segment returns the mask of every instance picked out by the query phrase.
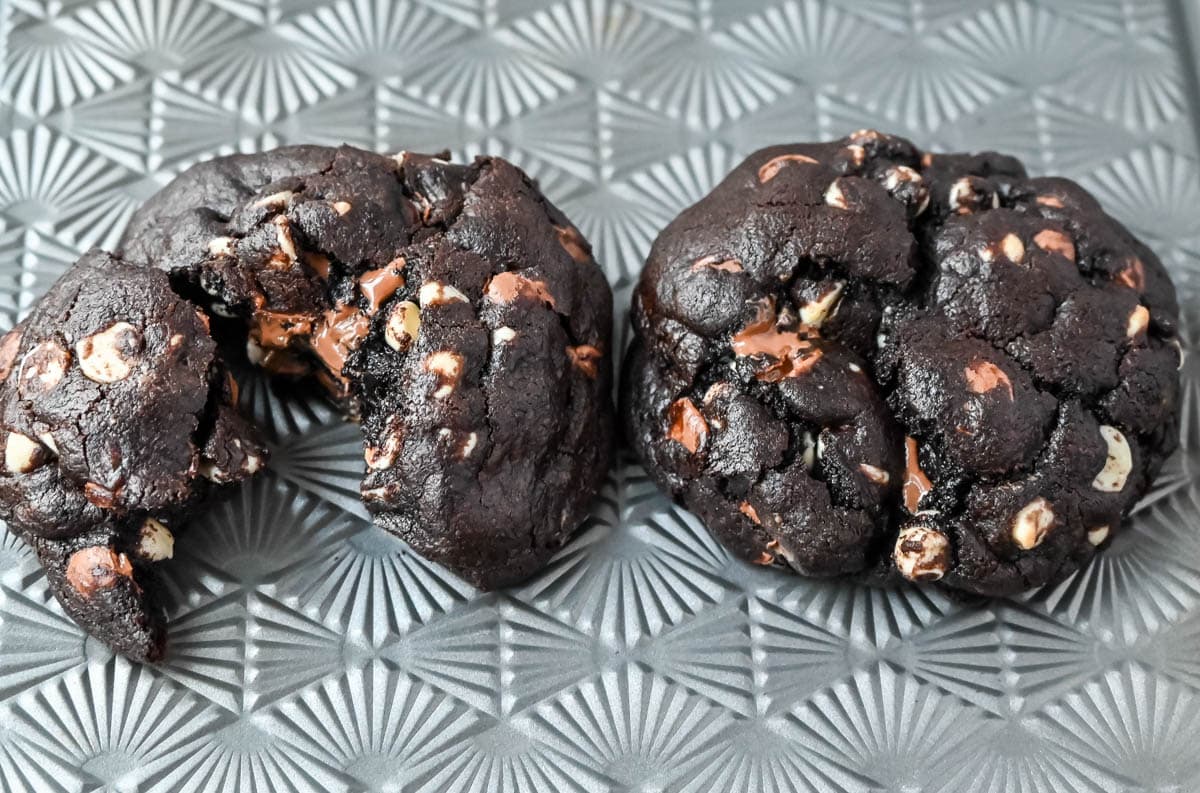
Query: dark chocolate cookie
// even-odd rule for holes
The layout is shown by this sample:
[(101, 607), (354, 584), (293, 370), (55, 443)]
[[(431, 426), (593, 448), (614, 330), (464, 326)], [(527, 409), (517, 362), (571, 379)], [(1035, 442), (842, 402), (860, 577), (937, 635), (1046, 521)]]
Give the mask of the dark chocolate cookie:
[(419, 551), (486, 589), (523, 579), (547, 560), (579, 524), (607, 469), (611, 440), (611, 292), (583, 237), (520, 170), (499, 158), (480, 158), (468, 166), (414, 153), (388, 157), (356, 149), (303, 146), (213, 160), (187, 170), (134, 215), (122, 245), (126, 257), (167, 271), (178, 290), (205, 306), (249, 358), (275, 374), (315, 375), (363, 426), (367, 470), (361, 494), (379, 523)]
[(0, 473), (0, 512), (9, 527), (35, 547), (53, 590), (67, 612), (87, 630), (131, 657), (155, 661), (163, 652), (164, 628), (153, 564), (173, 555), (173, 526), (216, 485), (238, 481), (262, 467), (267, 453), (256, 432), (232, 409), (237, 387), (218, 359), (205, 314), (170, 291), (166, 275), (92, 251), (75, 264), (38, 303), (28, 317), (0, 340), (0, 426), (4, 439), (4, 466)]
[(906, 578), (984, 594), (1010, 593), (1056, 580), (1083, 564), (1111, 536), (1177, 444), (1179, 395), (1175, 292), (1160, 261), (1078, 186), (1064, 179), (1028, 178), (1018, 161), (998, 154), (938, 155), (921, 152), (905, 139), (865, 130), (833, 143), (771, 147), (753, 154), (704, 199), (678, 216), (655, 242), (633, 299), (634, 337), (621, 390), (630, 439), (652, 476), (741, 555), (757, 563), (785, 565), (810, 576), (855, 573), (879, 580)]

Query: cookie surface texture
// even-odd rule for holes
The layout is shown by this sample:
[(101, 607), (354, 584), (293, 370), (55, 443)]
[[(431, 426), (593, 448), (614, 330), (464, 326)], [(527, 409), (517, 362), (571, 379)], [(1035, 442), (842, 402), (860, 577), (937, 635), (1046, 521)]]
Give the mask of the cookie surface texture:
[(173, 555), (174, 527), (216, 487), (244, 479), (264, 467), (268, 453), (258, 433), (233, 410), (236, 386), (219, 360), (206, 315), (171, 291), (164, 273), (130, 264), (94, 250), (69, 269), (16, 328), (0, 339), (0, 430), (3, 434), (4, 466), (0, 473), (0, 505), (9, 528), (34, 545), (52, 588), (67, 612), (87, 630), (134, 658), (153, 661), (162, 656), (164, 633), (155, 566)]
[(1030, 177), (1011, 156), (924, 153), (902, 138), (864, 129), (837, 142), (770, 147), (751, 155), (704, 199), (679, 215), (656, 240), (632, 300), (634, 336), (623, 375), (622, 402), (630, 442), (658, 484), (693, 511), (742, 558), (815, 576), (851, 574), (879, 581), (914, 580), (991, 596), (1012, 593), (1057, 580), (1083, 564), (1110, 538), (1178, 443), (1178, 310), (1173, 287), (1158, 258), (1072, 181)]
[(185, 172), (135, 214), (121, 247), (129, 258), (167, 272), (178, 288), (204, 306), (235, 340), (231, 352), (282, 376), (312, 376), (363, 426), (365, 474), (361, 495), (378, 523), (481, 588), (494, 588), (525, 578), (546, 561), (580, 522), (607, 469), (611, 443), (611, 291), (584, 238), (523, 172), (500, 158), (480, 158), (466, 166), (415, 153), (386, 156), (355, 149), (302, 146), (205, 162)]

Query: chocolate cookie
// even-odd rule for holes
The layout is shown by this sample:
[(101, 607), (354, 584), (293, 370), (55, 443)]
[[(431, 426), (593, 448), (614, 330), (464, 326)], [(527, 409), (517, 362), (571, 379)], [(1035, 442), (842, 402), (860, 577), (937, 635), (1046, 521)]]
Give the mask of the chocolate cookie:
[(857, 574), (877, 580), (907, 579), (985, 594), (1006, 594), (1057, 580), (1087, 561), (1113, 533), (1177, 444), (1179, 395), (1175, 292), (1160, 261), (1077, 185), (1064, 179), (1028, 178), (1018, 160), (1000, 155), (923, 154), (904, 139), (864, 129), (838, 142), (772, 147), (752, 154), (706, 197), (675, 219), (655, 242), (633, 298), (633, 337), (622, 389), (630, 440), (652, 476), (743, 557), (812, 575)]
[(206, 307), (232, 347), (243, 347), (250, 360), (279, 375), (314, 376), (363, 426), (366, 467), (361, 494), (377, 521), (427, 557), (446, 565), (479, 587), (492, 588), (522, 579), (545, 562), (580, 522), (607, 469), (611, 431), (611, 292), (583, 237), (520, 170), (499, 158), (480, 158), (468, 166), (418, 154), (384, 156), (356, 149), (304, 146), (218, 159), (193, 167), (152, 198), (132, 219), (121, 247), (128, 258), (165, 270), (178, 290)]
[(233, 411), (237, 386), (218, 359), (206, 315), (172, 293), (165, 275), (92, 251), (72, 267), (36, 305), (30, 315), (0, 341), (0, 430), (3, 434), (4, 466), (0, 473), (0, 512), (10, 529), (34, 545), (54, 593), (68, 614), (93, 634), (133, 658), (156, 661), (162, 654), (165, 633), (153, 564), (173, 555), (173, 526), (216, 485), (238, 481), (262, 467), (268, 455), (257, 433)]

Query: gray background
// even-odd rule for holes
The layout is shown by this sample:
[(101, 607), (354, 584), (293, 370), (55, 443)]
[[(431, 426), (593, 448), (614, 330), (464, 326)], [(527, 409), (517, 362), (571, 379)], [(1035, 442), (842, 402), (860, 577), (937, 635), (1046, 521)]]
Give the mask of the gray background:
[[(248, 383), (242, 399), (280, 437), (273, 471), (200, 519), (177, 547), (171, 660), (159, 669), (132, 665), (85, 637), (55, 605), (29, 552), (5, 534), (0, 545), (0, 790), (509, 791), (1178, 791), (1200, 791), (1200, 411), (1200, 364), (1187, 363), (1184, 444), (1130, 526), (1095, 564), (1058, 587), (981, 608), (963, 608), (930, 591), (883, 592), (774, 574), (732, 561), (693, 518), (666, 503), (634, 465), (617, 469), (581, 535), (532, 583), (483, 597), (368, 524), (355, 496), (361, 457), (356, 431), (322, 406)], [(656, 231), (759, 144), (834, 136), (875, 125), (938, 147), (995, 147), (1023, 156), (1034, 170), (1075, 176), (1162, 254), (1182, 290), (1187, 348), (1196, 349), (1200, 316), (1200, 164), (1197, 159), (1197, 73), (1187, 47), (1200, 11), (1187, 0), (967, 0), (645, 1), (315, 0), (299, 3), (229, 0), (0, 1), (0, 325), (6, 328), (84, 247), (113, 243), (132, 209), (184, 166), (215, 154), (300, 141), (506, 155), (528, 169), (589, 237), (614, 284), (627, 287)]]

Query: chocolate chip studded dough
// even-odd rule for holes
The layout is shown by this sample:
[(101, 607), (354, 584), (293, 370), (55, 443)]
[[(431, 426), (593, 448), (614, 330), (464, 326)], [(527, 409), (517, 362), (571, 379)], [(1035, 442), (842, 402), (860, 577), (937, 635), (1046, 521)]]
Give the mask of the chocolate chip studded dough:
[(245, 478), (261, 468), (268, 455), (258, 434), (233, 410), (237, 387), (218, 359), (205, 314), (172, 293), (164, 273), (127, 264), (95, 250), (72, 267), (39, 302), (28, 317), (0, 340), (0, 413), (5, 461), (0, 473), (0, 511), (9, 528), (32, 545), (46, 571), (50, 587), (69, 615), (88, 631), (132, 658), (155, 661), (163, 655), (165, 631), (155, 565), (173, 555), (174, 525), (215, 487)]
[(299, 146), (201, 163), (184, 173), (135, 213), (121, 245), (126, 258), (166, 271), (177, 289), (210, 312), (230, 354), (242, 354), (276, 375), (313, 375), (362, 425), (366, 471), (361, 496), (379, 524), (482, 589), (503, 586), (526, 577), (544, 563), (579, 524), (607, 469), (611, 442), (611, 291), (584, 238), (519, 169), (501, 159), (484, 157), (467, 166), (416, 154), (380, 155), (348, 147)]
[(1159, 259), (1073, 181), (1028, 177), (1019, 161), (1002, 155), (925, 154), (903, 139), (866, 129), (834, 143), (775, 146), (752, 154), (706, 197), (676, 218), (656, 240), (632, 300), (634, 334), (621, 391), (630, 440), (652, 476), (745, 559), (814, 576), (853, 574), (883, 581), (906, 579), (989, 595), (1010, 593), (1056, 581), (1086, 562), (1111, 537), (1177, 444), (1180, 358), (1175, 291)]

